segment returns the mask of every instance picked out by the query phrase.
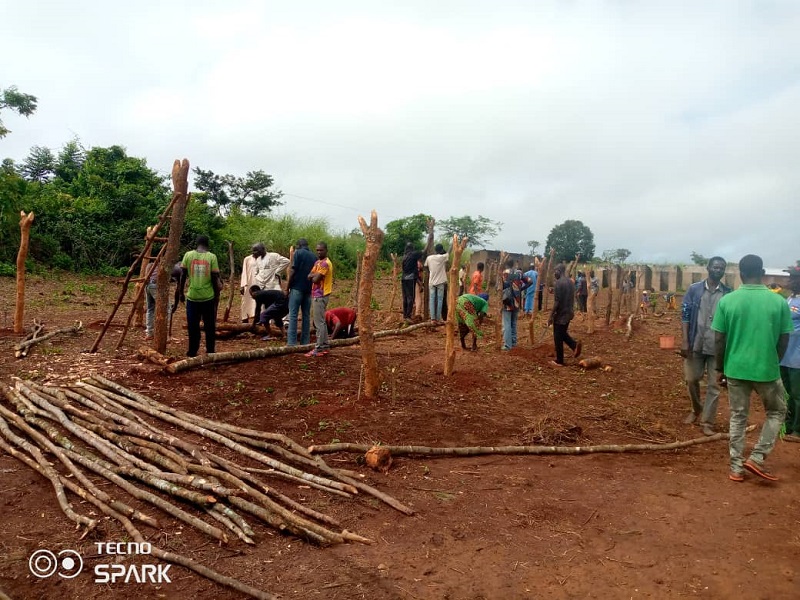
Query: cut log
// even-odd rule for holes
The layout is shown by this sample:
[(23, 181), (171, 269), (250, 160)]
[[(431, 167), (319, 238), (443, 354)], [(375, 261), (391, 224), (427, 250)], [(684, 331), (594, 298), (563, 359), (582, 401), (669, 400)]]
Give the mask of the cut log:
[(363, 256), (360, 281), (358, 285), (358, 316), (362, 363), (364, 368), (364, 383), (365, 397), (372, 399), (377, 398), (380, 387), (380, 376), (374, 340), (373, 315), (371, 308), (372, 294), (375, 271), (381, 247), (384, 237), (384, 233), (378, 226), (378, 219), (376, 211), (372, 209), (369, 227), (363, 217), (359, 215), (358, 220), (360, 228), (366, 239), (366, 247)]
[(445, 351), (444, 376), (448, 376), (452, 375), (456, 356), (456, 351), (454, 342), (457, 328), (456, 302), (458, 286), (458, 271), (462, 256), (469, 239), (465, 237), (459, 240), (457, 235), (453, 234), (452, 249), (453, 255), (449, 272), (448, 303), (448, 312), (446, 324)]
[(27, 257), (29, 245), (30, 229), (35, 216), (33, 212), (26, 213), (21, 210), (19, 224), (21, 232), (20, 246), (18, 251), (16, 265), (16, 298), (15, 307), (14, 330), (14, 334), (22, 334), (24, 330), (23, 322), (24, 316), (25, 292), (25, 262)]
[(578, 364), (581, 367), (588, 370), (593, 369), (599, 368), (603, 366), (602, 360), (598, 357), (588, 357), (579, 361)]
[(78, 321), (72, 326), (59, 329), (40, 336), (29, 339), (20, 343), (15, 346), (15, 358), (22, 358), (26, 357), (28, 352), (31, 347), (41, 342), (61, 334), (68, 333), (78, 334), (82, 329), (82, 322)]

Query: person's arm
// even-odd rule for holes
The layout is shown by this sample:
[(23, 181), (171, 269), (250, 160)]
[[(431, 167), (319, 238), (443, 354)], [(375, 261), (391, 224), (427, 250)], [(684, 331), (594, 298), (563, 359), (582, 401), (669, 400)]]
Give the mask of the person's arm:
[(248, 285), (247, 278), (247, 274), (248, 256), (243, 261), (241, 274), (240, 279), (240, 294), (243, 295), (245, 294), (247, 283)]
[(185, 301), (185, 295), (184, 291), (185, 287), (185, 283), (188, 276), (188, 270), (185, 266), (181, 266), (181, 273), (180, 277), (176, 291), (176, 297), (181, 301)]
[(559, 290), (558, 282), (556, 283), (554, 291), (554, 302), (552, 310), (547, 322), (548, 326), (552, 324), (559, 309), (564, 300), (561, 296), (563, 295)]
[(778, 358), (780, 362), (785, 354), (788, 347), (790, 335), (789, 333), (781, 333), (778, 339), (777, 348)]
[(297, 256), (295, 251), (292, 257), (289, 268), (287, 271), (288, 276), (287, 279), (287, 287), (286, 294), (288, 295), (290, 292), (295, 273)]
[(288, 258), (278, 254), (276, 254), (275, 262), (276, 268), (276, 274), (283, 272), (290, 264), (290, 260)]
[(726, 353), (727, 338), (726, 334), (718, 331), (715, 331), (715, 369), (717, 372), (717, 379), (719, 384), (726, 387), (727, 381), (724, 372), (725, 353)]
[[(331, 321), (333, 324), (333, 328), (330, 334), (330, 339), (336, 339), (338, 335), (342, 328), (342, 323), (340, 319), (334, 315), (331, 315)], [(327, 327), (327, 321), (326, 324)]]

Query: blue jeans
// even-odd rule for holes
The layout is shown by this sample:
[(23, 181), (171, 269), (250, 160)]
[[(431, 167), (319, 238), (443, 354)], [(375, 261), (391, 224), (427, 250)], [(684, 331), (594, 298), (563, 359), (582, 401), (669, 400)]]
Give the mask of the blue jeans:
[(447, 284), (440, 284), (438, 285), (433, 285), (429, 287), (429, 307), (431, 320), (442, 321), (442, 306), (444, 297), (445, 285)]
[(729, 442), (730, 468), (732, 472), (739, 473), (743, 472), (745, 437), (750, 405), (751, 392), (755, 391), (760, 397), (765, 408), (766, 418), (758, 440), (751, 452), (750, 459), (760, 466), (772, 450), (785, 418), (786, 406), (784, 399), (784, 388), (781, 379), (769, 382), (758, 382), (728, 378), (728, 394), (730, 406), (730, 437)]
[(509, 350), (517, 345), (517, 331), (518, 309), (510, 310), (506, 310), (505, 307), (502, 311), (503, 341), (503, 350)]
[(313, 309), (313, 316), (316, 332), (316, 342), (315, 349), (319, 351), (330, 349), (328, 337), (327, 326), (325, 319), (325, 314), (328, 304), (329, 296), (325, 296), (312, 299)]
[(296, 289), (291, 289), (289, 293), (288, 304), (289, 308), (288, 319), (287, 346), (293, 346), (297, 345), (297, 332), (298, 314), (301, 309), (302, 311), (301, 344), (305, 345), (310, 343), (311, 303), (311, 295)]

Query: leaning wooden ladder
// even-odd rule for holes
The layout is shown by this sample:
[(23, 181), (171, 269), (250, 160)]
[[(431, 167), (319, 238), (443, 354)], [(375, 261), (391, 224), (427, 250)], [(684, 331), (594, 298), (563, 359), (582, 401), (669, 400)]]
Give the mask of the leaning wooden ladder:
[[(163, 226), (171, 219), (172, 211), (178, 197), (174, 193), (171, 202), (159, 216), (157, 223), (148, 229), (143, 249), (130, 267), (123, 282), (119, 295), (109, 316), (104, 323), (90, 350), (93, 353), (97, 351), (102, 340), (113, 321), (122, 304), (132, 304), (131, 310), (126, 321), (122, 326), (122, 334), (115, 348), (120, 349), (144, 296), (149, 272), (141, 272), (139, 277), (135, 277), (142, 262), (151, 260), (149, 273), (158, 268), (159, 263), (163, 256), (167, 247), (167, 237), (157, 235)], [(142, 283), (136, 290), (133, 300), (125, 300), (131, 283)], [(161, 247), (155, 255), (150, 255), (155, 243), (162, 243)]]

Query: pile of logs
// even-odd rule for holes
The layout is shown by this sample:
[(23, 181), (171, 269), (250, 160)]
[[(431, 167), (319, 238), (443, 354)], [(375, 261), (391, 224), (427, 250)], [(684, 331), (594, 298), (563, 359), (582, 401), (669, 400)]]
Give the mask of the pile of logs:
[[(224, 544), (232, 533), (245, 544), (254, 544), (258, 535), (247, 519), (256, 519), (273, 528), (320, 545), (350, 542), (371, 543), (369, 539), (343, 529), (337, 520), (304, 505), (271, 487), (266, 478), (312, 487), (348, 499), (362, 492), (373, 496), (406, 514), (414, 514), (407, 506), (359, 480), (360, 474), (333, 468), (284, 435), (233, 426), (173, 408), (97, 375), (66, 386), (53, 387), (18, 379), (13, 387), (3, 390), (6, 403), (0, 402), (0, 449), (11, 454), (49, 480), (65, 515), (88, 533), (98, 525), (97, 519), (78, 512), (69, 501), (68, 492), (80, 497), (108, 517), (118, 522), (135, 542), (146, 542), (139, 526), (159, 528), (163, 513)], [(212, 570), (187, 557), (152, 546), (152, 556), (182, 566), (255, 598), (272, 598), (270, 594)], [(126, 502), (130, 496), (157, 513), (135, 509)]]

